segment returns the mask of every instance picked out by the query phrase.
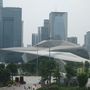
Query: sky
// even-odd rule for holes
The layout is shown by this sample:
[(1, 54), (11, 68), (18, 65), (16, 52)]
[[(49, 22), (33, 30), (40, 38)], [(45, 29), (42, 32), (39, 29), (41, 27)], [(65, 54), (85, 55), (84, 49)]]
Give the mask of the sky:
[(31, 39), (32, 33), (36, 33), (38, 29), (38, 27), (43, 25), (43, 21), (44, 19), (48, 19), (49, 17), (49, 13), (53, 11), (58, 12), (68, 12), (68, 34), (69, 38), (71, 36), (77, 36), (78, 38), (78, 40), (79, 44), (83, 45), (84, 41), (84, 36), (88, 30), (89, 32), (90, 30), (90, 0), (3, 0), (3, 6), (6, 7), (21, 7), (22, 9), (22, 20), (24, 21), (24, 25), (23, 27), (24, 31), (23, 32), (24, 36), (23, 37), (24, 41), (24, 45), (27, 46), (27, 44), (31, 44)]

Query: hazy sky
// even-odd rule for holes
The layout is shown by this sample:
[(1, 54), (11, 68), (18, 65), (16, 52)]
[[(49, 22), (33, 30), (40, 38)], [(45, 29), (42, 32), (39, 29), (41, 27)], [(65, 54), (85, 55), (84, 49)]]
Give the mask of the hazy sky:
[(90, 30), (90, 0), (3, 0), (4, 2), (4, 7), (21, 7), (22, 9), (23, 14), (24, 28), (24, 41), (25, 47), (27, 43), (31, 43), (31, 38), (32, 32), (37, 32), (37, 28), (38, 26), (42, 26), (43, 25), (43, 21), (44, 19), (48, 19), (49, 17), (49, 13), (52, 11), (57, 11), (59, 12), (64, 11), (68, 12), (68, 36), (77, 36), (78, 38), (79, 43), (82, 44), (83, 44), (84, 40), (84, 36), (88, 30), (89, 32)]

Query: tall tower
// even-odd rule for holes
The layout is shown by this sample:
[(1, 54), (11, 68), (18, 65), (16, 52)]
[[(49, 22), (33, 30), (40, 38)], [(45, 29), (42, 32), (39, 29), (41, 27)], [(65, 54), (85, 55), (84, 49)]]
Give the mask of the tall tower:
[(2, 46), (2, 12), (3, 2), (4, 1), (0, 0), (0, 49)]
[(85, 36), (84, 39), (85, 46), (88, 51), (90, 52), (90, 31), (88, 31)]
[(50, 24), (50, 38), (56, 40), (66, 40), (67, 36), (67, 12), (51, 12), (49, 16)]
[(2, 17), (3, 25), (2, 23), (3, 29), (2, 27), (3, 31), (3, 35), (2, 33), (3, 37), (3, 40), (2, 38), (3, 41), (3, 45), (2, 43), (3, 47), (3, 48), (16, 47), (21, 47), (22, 45), (22, 32), (23, 34), (22, 27), (22, 10), (23, 9), (19, 8), (5, 7), (7, 8), (3, 8), (2, 11)]

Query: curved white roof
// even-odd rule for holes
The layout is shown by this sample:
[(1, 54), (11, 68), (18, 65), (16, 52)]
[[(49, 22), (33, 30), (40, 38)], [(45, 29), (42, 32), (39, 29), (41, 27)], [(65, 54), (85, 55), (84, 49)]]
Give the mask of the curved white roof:
[[(0, 49), (2, 51), (9, 51), (23, 53), (33, 55), (37, 55), (37, 51), (38, 51), (38, 55), (41, 56), (45, 56), (49, 57), (49, 48), (50, 50), (50, 57), (51, 57), (61, 60), (69, 61), (78, 62), (82, 62), (89, 61), (89, 60), (76, 55), (69, 52), (57, 52), (58, 48), (59, 50), (62, 49), (71, 49), (75, 48), (73, 49), (81, 48), (83, 47), (79, 47), (81, 46), (65, 41), (57, 40), (47, 40), (42, 42), (41, 42), (35, 46), (28, 48), (21, 48), (23, 47), (17, 48), (4, 48)], [(53, 51), (54, 50), (56, 51)]]

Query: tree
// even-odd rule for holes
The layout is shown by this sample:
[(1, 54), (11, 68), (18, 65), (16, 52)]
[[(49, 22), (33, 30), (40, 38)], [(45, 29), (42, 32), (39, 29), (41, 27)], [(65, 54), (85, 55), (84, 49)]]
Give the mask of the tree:
[(58, 64), (57, 66), (53, 72), (53, 77), (55, 77), (56, 83), (59, 84), (60, 82), (60, 76), (61, 78), (60, 72)]
[(0, 70), (3, 69), (5, 69), (5, 65), (4, 64), (0, 64)]
[(89, 67), (90, 65), (88, 61), (85, 61), (85, 72), (88, 73), (89, 71)]
[(76, 76), (76, 71), (74, 67), (68, 63), (67, 63), (65, 67), (66, 73), (67, 78), (69, 79), (74, 76)]
[(36, 62), (33, 61), (35, 60), (31, 61), (30, 61), (26, 63), (22, 64), (21, 64), (19, 68), (21, 68), (23, 72), (27, 73), (31, 75), (36, 74)]
[(72, 79), (72, 78), (76, 76), (77, 72), (76, 74), (76, 70), (75, 65), (74, 67), (71, 63), (67, 63), (65, 66), (66, 74), (67, 79), (66, 80), (66, 85), (71, 85)]
[(54, 60), (43, 60), (40, 64), (39, 66), (40, 74), (42, 78), (42, 81), (45, 82), (47, 80), (50, 85), (51, 82), (51, 76), (53, 71), (56, 66), (55, 67), (56, 64)]
[(79, 84), (80, 87), (84, 87), (86, 84), (88, 80), (88, 76), (87, 73), (82, 73), (77, 76)]
[(12, 82), (13, 80), (13, 76), (17, 74), (18, 73), (17, 66), (16, 64), (10, 63), (12, 64), (8, 64), (6, 68), (10, 73), (12, 77)]
[(0, 64), (0, 84), (1, 86), (5, 86), (6, 85), (9, 80), (10, 82), (10, 74), (8, 70), (6, 69), (4, 64)]

